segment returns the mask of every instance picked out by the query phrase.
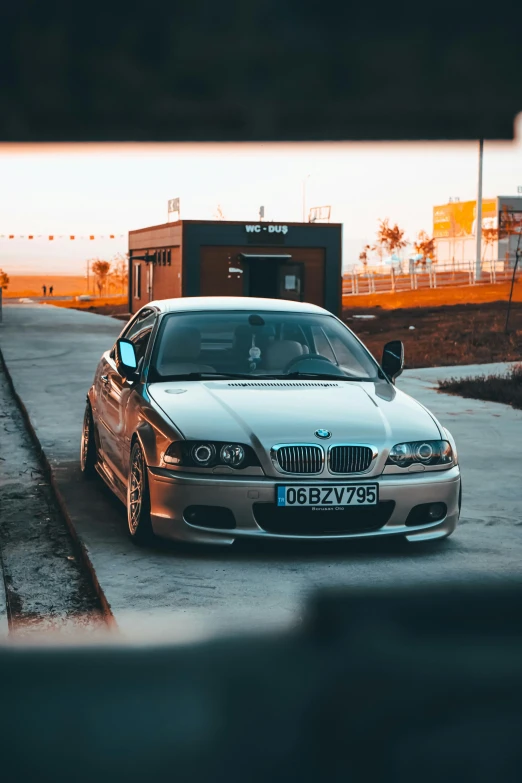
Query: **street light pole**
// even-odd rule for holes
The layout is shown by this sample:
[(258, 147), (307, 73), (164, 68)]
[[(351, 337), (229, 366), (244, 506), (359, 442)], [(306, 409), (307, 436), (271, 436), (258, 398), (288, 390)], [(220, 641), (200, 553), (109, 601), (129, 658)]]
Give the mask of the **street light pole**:
[(303, 181), (303, 200), (302, 211), (303, 209), (302, 218), (302, 223), (306, 222), (306, 187), (307, 181), (310, 176), (310, 174), (308, 174)]
[(478, 186), (476, 216), (476, 253), (475, 276), (476, 281), (481, 279), (481, 252), (482, 230), (482, 181), (483, 159), (483, 151), (484, 143), (483, 139), (479, 139), (479, 161)]

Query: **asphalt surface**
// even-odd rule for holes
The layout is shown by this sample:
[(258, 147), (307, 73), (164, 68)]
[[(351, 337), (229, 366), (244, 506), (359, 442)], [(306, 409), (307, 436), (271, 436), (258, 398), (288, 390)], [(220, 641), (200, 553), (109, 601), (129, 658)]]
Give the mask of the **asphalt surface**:
[(101, 353), (112, 345), (123, 324), (109, 317), (59, 308), (19, 305), (4, 311), (4, 322), (0, 329), (0, 347), (16, 390), (22, 400), (49, 463), (57, 487), (94, 570), (98, 583), (121, 631), (131, 638), (193, 638), (210, 630), (254, 630), (299, 622), (306, 595), (321, 586), (496, 580), (520, 575), (522, 558), (522, 483), (520, 479), (519, 446), (522, 428), (522, 412), (498, 404), (475, 401), (437, 393), (432, 386), (439, 378), (502, 369), (505, 364), (406, 371), (398, 384), (430, 408), (456, 437), (463, 474), (464, 496), (461, 524), (450, 540), (423, 544), (409, 544), (391, 540), (318, 544), (247, 544), (230, 548), (182, 547), (160, 542), (149, 550), (137, 549), (126, 536), (124, 510), (99, 481), (84, 482), (79, 474), (78, 455), (85, 396)]

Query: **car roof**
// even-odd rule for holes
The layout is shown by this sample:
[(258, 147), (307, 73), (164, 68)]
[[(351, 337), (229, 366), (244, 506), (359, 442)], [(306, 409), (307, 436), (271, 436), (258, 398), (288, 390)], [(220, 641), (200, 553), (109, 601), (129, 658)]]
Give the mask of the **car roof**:
[(182, 297), (169, 299), (157, 300), (147, 303), (147, 307), (155, 307), (161, 312), (231, 311), (248, 311), (257, 310), (294, 313), (319, 313), (331, 315), (328, 311), (314, 304), (277, 299), (246, 297), (229, 297), (209, 296), (207, 297)]

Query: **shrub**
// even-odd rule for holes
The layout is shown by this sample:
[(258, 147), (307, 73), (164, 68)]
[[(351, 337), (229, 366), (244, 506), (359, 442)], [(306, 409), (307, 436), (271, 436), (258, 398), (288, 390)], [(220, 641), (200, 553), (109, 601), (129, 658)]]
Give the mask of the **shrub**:
[(439, 387), (441, 391), (458, 394), (465, 397), (497, 402), (511, 405), (515, 408), (522, 409), (522, 364), (516, 364), (506, 375), (495, 375), (459, 378), (451, 378), (447, 380), (439, 381)]

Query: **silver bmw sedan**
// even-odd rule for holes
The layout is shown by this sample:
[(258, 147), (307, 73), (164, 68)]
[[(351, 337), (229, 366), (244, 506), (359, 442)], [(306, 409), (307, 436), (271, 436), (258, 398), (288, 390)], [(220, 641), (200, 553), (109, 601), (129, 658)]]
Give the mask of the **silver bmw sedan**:
[(156, 535), (180, 541), (228, 544), (241, 537), (284, 539), (342, 539), (396, 535), (414, 542), (447, 537), (455, 530), (460, 513), (461, 483), (456, 446), (451, 435), (426, 408), (394, 386), (403, 366), (403, 346), (399, 340), (386, 344), (380, 365), (351, 331), (328, 311), (313, 305), (280, 300), (245, 298), (195, 297), (150, 302), (125, 327), (115, 345), (102, 356), (88, 394), (81, 443), (81, 468), (86, 478), (98, 473), (126, 506), (129, 534), (139, 544)]

